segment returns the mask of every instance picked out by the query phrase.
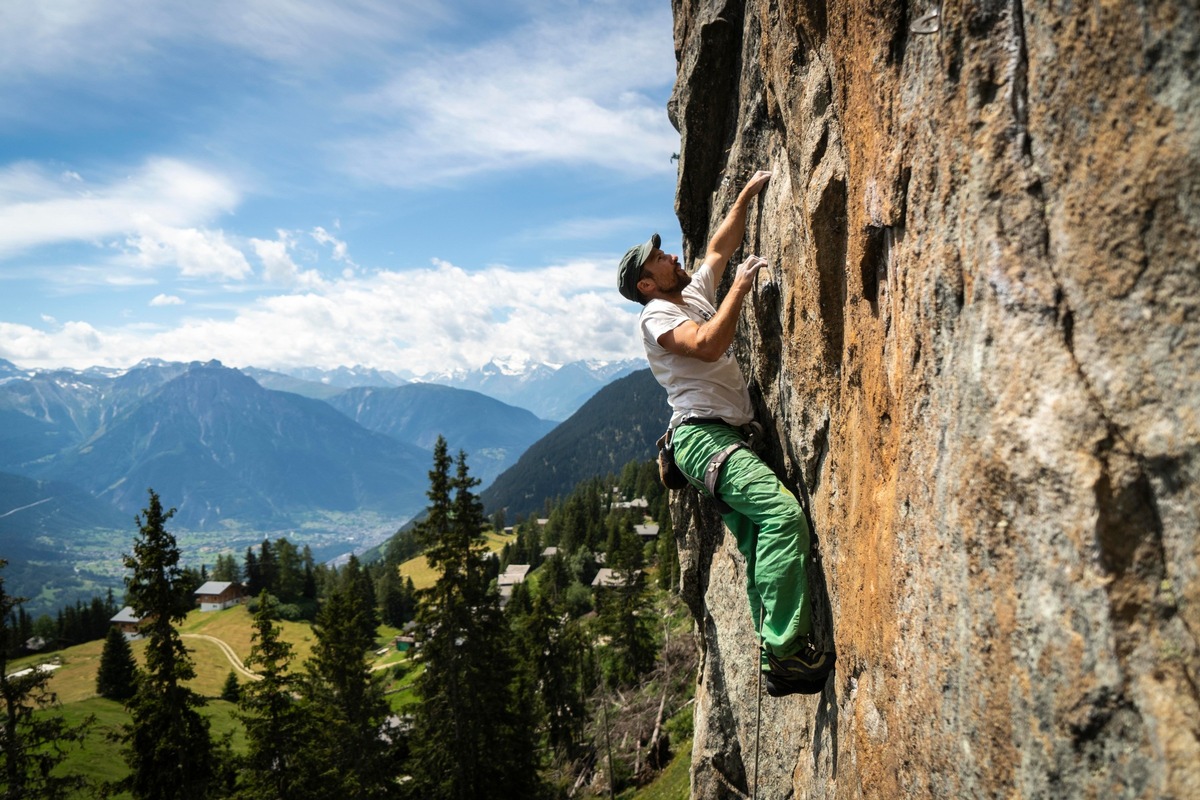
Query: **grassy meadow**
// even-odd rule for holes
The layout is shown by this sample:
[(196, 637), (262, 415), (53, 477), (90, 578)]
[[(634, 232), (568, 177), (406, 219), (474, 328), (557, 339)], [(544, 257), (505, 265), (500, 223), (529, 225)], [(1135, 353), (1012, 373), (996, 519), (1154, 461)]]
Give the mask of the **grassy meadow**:
[[(9, 665), (12, 672), (47, 661), (58, 665), (48, 685), (62, 706), (57, 710), (72, 724), (91, 716), (96, 720), (83, 747), (68, 748), (64, 768), (84, 775), (96, 783), (116, 780), (127, 773), (120, 743), (114, 737), (130, 719), (121, 703), (97, 696), (95, 684), (104, 642), (100, 639), (47, 655), (16, 659)], [(234, 752), (241, 752), (245, 746), (244, 731), (234, 704), (218, 699), (230, 671), (237, 671), (225, 650), (214, 639), (226, 644), (240, 662), (250, 654), (254, 620), (243, 605), (217, 612), (192, 611), (178, 627), (195, 667), (196, 677), (188, 684), (209, 702), (200, 711), (209, 720), (214, 742), (228, 737)], [(399, 630), (381, 625), (376, 649), (384, 654), (371, 656), (370, 664), (373, 670), (386, 671), (386, 691), (394, 709), (413, 702), (411, 686), (420, 670), (413, 668), (405, 655), (389, 645)], [(300, 670), (311, 655), (316, 639), (309, 622), (279, 622), (282, 638), (293, 645), (292, 670)], [(130, 642), (135, 657), (142, 665), (146, 640)], [(239, 673), (239, 680), (243, 683), (250, 679)]]
[[(27, 657), (10, 663), (12, 672), (47, 660), (57, 665), (49, 684), (61, 705), (50, 713), (60, 713), (73, 724), (91, 716), (95, 721), (83, 746), (69, 748), (62, 768), (86, 776), (95, 786), (116, 780), (128, 773), (118, 735), (130, 719), (121, 703), (99, 697), (94, 689), (104, 641), (93, 641), (44, 656)], [(237, 669), (231, 657), (240, 665), (251, 652), (254, 629), (252, 616), (243, 605), (217, 612), (192, 611), (178, 626), (197, 673), (189, 685), (208, 701), (200, 712), (208, 719), (215, 744), (227, 740), (234, 753), (244, 752), (246, 742), (236, 705), (218, 698), (231, 670), (243, 684), (251, 679)], [(674, 753), (671, 763), (650, 785), (623, 790), (617, 800), (682, 800), (690, 795), (691, 707), (689, 703), (667, 723)], [(369, 668), (383, 679), (387, 701), (394, 713), (402, 713), (417, 702), (414, 686), (424, 667), (390, 645), (400, 630), (380, 625), (375, 650), (368, 658)], [(301, 671), (317, 640), (309, 622), (278, 621), (283, 639), (293, 646), (292, 670)], [(412, 578), (416, 588), (430, 587), (437, 578), (422, 556), (401, 564), (401, 574)], [(690, 618), (682, 604), (674, 603), (664, 621), (673, 630), (690, 630)], [(489, 534), (486, 546), (495, 553), (515, 537)], [(130, 643), (138, 664), (144, 663), (145, 640)], [(128, 794), (118, 794), (114, 800), (128, 800)]]
[[(438, 573), (430, 567), (424, 555), (412, 558), (402, 563), (399, 568), (401, 578), (411, 578), (416, 589), (430, 588), (437, 581)], [(507, 535), (488, 530), (485, 543), (488, 550), (498, 554), (506, 544), (516, 540), (516, 536), (511, 534)]]

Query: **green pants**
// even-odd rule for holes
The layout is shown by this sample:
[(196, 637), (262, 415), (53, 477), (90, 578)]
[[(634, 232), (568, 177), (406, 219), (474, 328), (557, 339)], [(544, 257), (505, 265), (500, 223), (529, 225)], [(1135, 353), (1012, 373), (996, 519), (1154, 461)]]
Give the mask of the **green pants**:
[[(725, 463), (718, 485), (719, 498), (733, 510), (722, 516), (746, 562), (747, 578), (746, 588), (753, 622), (767, 650), (777, 657), (787, 657), (799, 648), (799, 639), (811, 631), (811, 610), (806, 573), (810, 545), (807, 521), (798, 501), (764, 462), (748, 447), (733, 452)], [(711, 456), (742, 438), (736, 430), (723, 424), (683, 425), (674, 432), (673, 444), (676, 463), (695, 486), (702, 487), (705, 469)]]

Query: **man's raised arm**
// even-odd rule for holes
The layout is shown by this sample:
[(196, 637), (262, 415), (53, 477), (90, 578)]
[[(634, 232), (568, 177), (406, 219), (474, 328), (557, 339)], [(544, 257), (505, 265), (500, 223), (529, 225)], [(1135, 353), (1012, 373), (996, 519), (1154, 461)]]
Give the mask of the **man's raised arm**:
[(719, 284), (729, 260), (741, 242), (745, 232), (745, 222), (749, 203), (763, 188), (771, 176), (771, 172), (760, 170), (748, 181), (739, 194), (733, 206), (726, 216), (709, 242), (705, 260), (715, 276), (714, 285)]
[(663, 348), (676, 355), (698, 358), (707, 362), (714, 362), (722, 356), (732, 343), (744, 299), (752, 290), (757, 271), (768, 263), (765, 259), (752, 255), (738, 266), (730, 289), (714, 316), (702, 324), (688, 320), (658, 337), (657, 341)]

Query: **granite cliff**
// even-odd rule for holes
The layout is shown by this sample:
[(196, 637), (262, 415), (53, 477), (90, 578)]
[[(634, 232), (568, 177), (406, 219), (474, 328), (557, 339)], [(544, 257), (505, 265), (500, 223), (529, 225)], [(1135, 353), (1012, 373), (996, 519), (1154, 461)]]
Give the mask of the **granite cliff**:
[(836, 645), (839, 666), (820, 696), (757, 700), (756, 648), (744, 599), (741, 559), (708, 504), (685, 492), (675, 499), (685, 592), (703, 639), (691, 788), (695, 798), (745, 797), (1200, 797), (1200, 489), (1200, 12), (1191, 0), (1142, 3), (892, 0), (674, 0), (678, 80), (669, 111), (682, 136), (677, 203), (687, 263), (694, 263), (741, 185), (758, 168), (773, 169), (773, 180), (752, 207), (744, 250), (770, 259), (741, 318), (736, 349), (762, 418), (774, 435), (766, 458), (792, 481), (806, 480), (822, 558), (815, 579), (826, 587), (825, 626)]

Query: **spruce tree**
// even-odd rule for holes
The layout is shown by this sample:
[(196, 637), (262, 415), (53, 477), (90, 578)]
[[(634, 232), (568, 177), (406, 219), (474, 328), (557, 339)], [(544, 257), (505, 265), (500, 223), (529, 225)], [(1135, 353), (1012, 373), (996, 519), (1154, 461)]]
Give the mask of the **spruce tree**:
[(99, 695), (109, 699), (123, 702), (131, 698), (136, 690), (136, 681), (137, 665), (131, 648), (123, 633), (114, 626), (109, 629), (101, 655), (97, 676), (96, 690)]
[(246, 591), (251, 596), (258, 596), (264, 590), (270, 591), (263, 583), (260, 569), (258, 559), (254, 552), (252, 547), (247, 547), (244, 558), (245, 564), (244, 574)]
[(609, 563), (617, 578), (617, 585), (603, 588), (597, 592), (597, 604), (601, 628), (610, 637), (612, 658), (609, 662), (608, 680), (613, 685), (634, 683), (640, 675), (652, 667), (656, 654), (653, 632), (650, 627), (645, 588), (640, 571), (642, 566), (642, 546), (630, 523), (626, 521), (614, 529), (614, 540), (609, 553)]
[(237, 673), (231, 669), (221, 689), (220, 698), (228, 702), (235, 703), (239, 701), (241, 693), (241, 686), (237, 678)]
[(341, 577), (344, 587), (355, 594), (360, 602), (361, 610), (360, 622), (364, 639), (366, 643), (365, 647), (372, 647), (380, 620), (376, 605), (376, 594), (373, 582), (367, 570), (363, 568), (356, 556), (352, 554), (349, 558), (345, 569)]
[(583, 735), (583, 727), (587, 720), (587, 691), (594, 684), (587, 656), (587, 642), (578, 622), (569, 618), (564, 607), (556, 604), (549, 595), (542, 593), (533, 600), (531, 611), (517, 621), (516, 638), (525, 656), (520, 662), (532, 687), (539, 722), (545, 728), (548, 747), (570, 761), (578, 756)]
[(241, 579), (241, 568), (238, 564), (236, 558), (231, 554), (219, 554), (217, 558), (211, 577), (212, 580), (223, 582), (239, 582)]
[(258, 570), (262, 588), (276, 596), (280, 596), (278, 581), (279, 576), (278, 563), (274, 547), (269, 539), (264, 539), (260, 547), (260, 554), (258, 560)]
[(260, 597), (259, 607), (254, 619), (253, 644), (245, 665), (256, 672), (260, 680), (249, 682), (243, 687), (239, 701), (239, 716), (246, 729), (247, 750), (239, 775), (238, 799), (243, 800), (319, 800), (328, 796), (319, 763), (303, 756), (312, 738), (319, 735), (312, 725), (308, 707), (294, 698), (299, 692), (299, 681), (288, 669), (292, 658), (292, 645), (280, 638), (281, 628), (273, 623), (276, 601), (265, 591)]
[(408, 620), (410, 609), (409, 599), (405, 590), (405, 582), (400, 576), (396, 567), (384, 564), (380, 579), (377, 584), (377, 589), (381, 610), (381, 620), (386, 624), (397, 628), (402, 627)]
[[(16, 616), (12, 612), (23, 600), (7, 595), (4, 589), (4, 579), (0, 575), (0, 713), (4, 717), (0, 722), (0, 800), (25, 800), (31, 798), (54, 800), (72, 795), (87, 785), (79, 775), (62, 773), (55, 769), (65, 757), (65, 745), (82, 741), (93, 722), (90, 718), (77, 725), (69, 725), (60, 714), (45, 712), (58, 704), (48, 686), (52, 673), (37, 666), (9, 674), (9, 655), (23, 639), (18, 641), (19, 629), (12, 624)], [(0, 558), (0, 570), (8, 564)]]
[(326, 599), (314, 625), (317, 638), (302, 686), (302, 695), (313, 717), (314, 726), (300, 756), (307, 762), (306, 770), (318, 767), (324, 776), (320, 784), (327, 796), (357, 800), (387, 797), (393, 791), (398, 770), (398, 754), (385, 728), (389, 712), (381, 684), (369, 669), (366, 656), (374, 640), (374, 631), (367, 631), (365, 621), (373, 609), (368, 609), (354, 580), (342, 582)]
[(411, 771), (417, 796), (437, 799), (535, 797), (539, 791), (529, 700), (509, 647), (509, 631), (483, 560), (484, 509), (472, 490), (479, 482), (469, 475), (465, 455), (460, 453), (454, 478), (445, 440), (439, 437), (434, 450), (427, 516), (417, 529), (429, 563), (440, 575), (434, 586), (422, 592), (418, 619), (421, 641), (418, 654), (425, 667), (416, 688), (420, 703), (416, 706), (413, 723)]
[(164, 528), (175, 509), (164, 512), (158, 494), (149, 490), (149, 505), (138, 518), (139, 532), (131, 555), (124, 556), (125, 567), (133, 572), (126, 579), (127, 599), (134, 612), (143, 620), (142, 629), (147, 637), (144, 672), (140, 672), (137, 691), (127, 705), (132, 720), (126, 728), (126, 759), (132, 773), (119, 784), (138, 800), (198, 800), (207, 797), (218, 768), (207, 721), (197, 710), (205, 701), (185, 684), (195, 675), (191, 659), (175, 627), (193, 606), (193, 587), (179, 564), (180, 554), (175, 537)]

